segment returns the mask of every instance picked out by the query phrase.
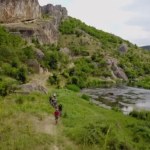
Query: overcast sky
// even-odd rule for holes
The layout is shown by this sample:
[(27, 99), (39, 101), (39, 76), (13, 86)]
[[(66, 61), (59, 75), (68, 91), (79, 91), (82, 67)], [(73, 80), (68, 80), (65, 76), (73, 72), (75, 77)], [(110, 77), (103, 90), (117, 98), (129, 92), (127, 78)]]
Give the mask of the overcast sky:
[(76, 18), (81, 20), (89, 25), (91, 25), (97, 28), (107, 32), (112, 33), (132, 42), (132, 43), (136, 44), (140, 46), (145, 45), (150, 45), (150, 0), (39, 0), (40, 5), (44, 5), (50, 3), (56, 5), (56, 4), (60, 4), (65, 7), (67, 8), (68, 12), (69, 15)]

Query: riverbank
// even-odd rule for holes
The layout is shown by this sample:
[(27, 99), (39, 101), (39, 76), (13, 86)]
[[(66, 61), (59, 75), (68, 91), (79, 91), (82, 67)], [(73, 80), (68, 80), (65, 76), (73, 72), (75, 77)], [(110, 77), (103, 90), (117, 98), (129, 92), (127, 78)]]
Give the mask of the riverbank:
[(121, 87), (103, 88), (87, 89), (83, 89), (81, 92), (86, 94), (90, 96), (93, 102), (97, 101), (98, 104), (102, 106), (102, 105), (108, 108), (117, 108), (121, 110), (126, 114), (127, 114), (134, 110), (150, 110), (150, 90), (146, 90), (146, 89), (131, 87), (123, 86)]

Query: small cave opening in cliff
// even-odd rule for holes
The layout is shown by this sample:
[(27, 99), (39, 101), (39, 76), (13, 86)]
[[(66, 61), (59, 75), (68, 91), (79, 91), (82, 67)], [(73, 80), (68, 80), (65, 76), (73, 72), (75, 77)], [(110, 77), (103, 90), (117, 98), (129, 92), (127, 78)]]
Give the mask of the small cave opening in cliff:
[(35, 33), (34, 32), (33, 30), (29, 30), (25, 29), (26, 30), (19, 30), (20, 33), (25, 36), (31, 36)]

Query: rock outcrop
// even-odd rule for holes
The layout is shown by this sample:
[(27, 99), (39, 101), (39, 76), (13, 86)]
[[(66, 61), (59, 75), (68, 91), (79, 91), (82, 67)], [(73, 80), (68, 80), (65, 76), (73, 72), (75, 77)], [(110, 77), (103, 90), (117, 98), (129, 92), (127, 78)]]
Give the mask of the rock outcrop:
[(59, 5), (54, 6), (51, 4), (41, 7), (38, 2), (38, 0), (0, 0), (0, 23), (3, 23), (4, 26), (7, 27), (10, 32), (20, 35), (28, 41), (32, 43), (33, 39), (38, 41), (41, 44), (57, 44), (59, 33), (58, 28), (60, 24), (63, 19), (67, 18), (67, 12), (66, 8), (62, 7)]
[(124, 44), (121, 44), (119, 48), (119, 52), (122, 53), (122, 54), (127, 52), (128, 51), (128, 47), (127, 44), (123, 43)]
[(39, 5), (38, 0), (0, 0), (0, 22), (3, 23), (8, 23), (24, 21), (29, 20), (33, 20), (41, 17), (41, 9)]
[(125, 80), (123, 81), (128, 81), (128, 77), (127, 76), (122, 68), (118, 66), (118, 63), (116, 59), (112, 58), (108, 58), (107, 60), (107, 64), (108, 64), (110, 71), (111, 69), (112, 77), (115, 79), (119, 78)]
[(20, 88), (22, 89), (23, 93), (24, 93), (28, 94), (34, 92), (39, 92), (47, 94), (48, 91), (47, 90), (45, 87), (36, 83), (26, 83), (28, 84), (23, 84)]
[(46, 5), (42, 7), (41, 8), (43, 17), (44, 15), (53, 17), (54, 21), (54, 24), (57, 28), (58, 26), (62, 20), (67, 18), (68, 15), (67, 12), (66, 8), (61, 6), (62, 5), (58, 5), (54, 6), (51, 4), (47, 4), (49, 5)]
[(36, 48), (35, 50), (37, 59), (40, 60), (42, 60), (45, 56), (45, 55), (41, 50)]

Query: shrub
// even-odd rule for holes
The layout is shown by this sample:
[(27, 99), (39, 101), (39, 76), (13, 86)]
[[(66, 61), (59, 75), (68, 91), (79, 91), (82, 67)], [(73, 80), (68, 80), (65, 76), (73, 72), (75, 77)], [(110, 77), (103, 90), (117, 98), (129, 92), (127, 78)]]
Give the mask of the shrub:
[(24, 68), (19, 68), (17, 75), (17, 79), (23, 83), (25, 83), (27, 79), (27, 70)]
[[(6, 75), (13, 78), (18, 79), (16, 80), (23, 82), (21, 83), (25, 83), (27, 79), (27, 71), (25, 67), (21, 67), (15, 68), (17, 67), (11, 67), (13, 66), (7, 63), (6, 63), (2, 65), (2, 71), (1, 71), (3, 75)], [(14, 64), (12, 65), (16, 65), (18, 64)]]
[(144, 77), (143, 77), (137, 81), (135, 83), (136, 86), (145, 88), (150, 89), (150, 77), (148, 76)]
[(24, 54), (26, 57), (26, 59), (33, 59), (35, 56), (35, 52), (34, 52), (32, 47), (30, 46), (28, 46), (22, 49), (22, 50)]
[(0, 46), (0, 60), (3, 60), (5, 62), (10, 62), (11, 60), (14, 56), (15, 55), (13, 50), (11, 49), (13, 48), (9, 48), (7, 45), (4, 45)]
[(73, 76), (71, 79), (71, 83), (75, 85), (77, 85), (79, 81), (78, 77), (77, 76)]
[(49, 80), (50, 84), (54, 85), (58, 85), (60, 81), (59, 77), (55, 72), (53, 75), (49, 77)]
[(79, 92), (80, 90), (80, 89), (77, 85), (73, 84), (69, 84), (71, 85), (67, 85), (66, 88), (75, 92)]
[(78, 86), (80, 88), (85, 88), (86, 86), (86, 77), (85, 79), (84, 75), (79, 76), (81, 75), (78, 75), (71, 77), (71, 80), (70, 78), (69, 84), (73, 84)]
[(138, 119), (145, 120), (149, 121), (148, 120), (150, 121), (150, 111), (135, 111), (135, 110), (131, 112), (130, 113), (129, 115)]
[(53, 51), (55, 52), (50, 52), (47, 54), (46, 55), (46, 56), (45, 60), (47, 64), (51, 69), (55, 69), (54, 70), (58, 68), (59, 56), (57, 51)]
[(5, 96), (9, 94), (10, 93), (14, 92), (15, 91), (17, 87), (16, 86), (17, 82), (11, 79), (5, 79), (7, 80), (3, 79), (5, 80), (0, 79), (0, 96)]
[(74, 34), (75, 33), (75, 29), (78, 27), (81, 22), (81, 21), (78, 20), (70, 17), (70, 18), (62, 22), (59, 28), (60, 31), (64, 34)]
[(16, 103), (21, 105), (22, 103), (23, 105), (24, 101), (23, 97), (18, 97), (15, 101)]
[(88, 101), (90, 100), (90, 96), (89, 96), (85, 94), (84, 94), (80, 97)]

